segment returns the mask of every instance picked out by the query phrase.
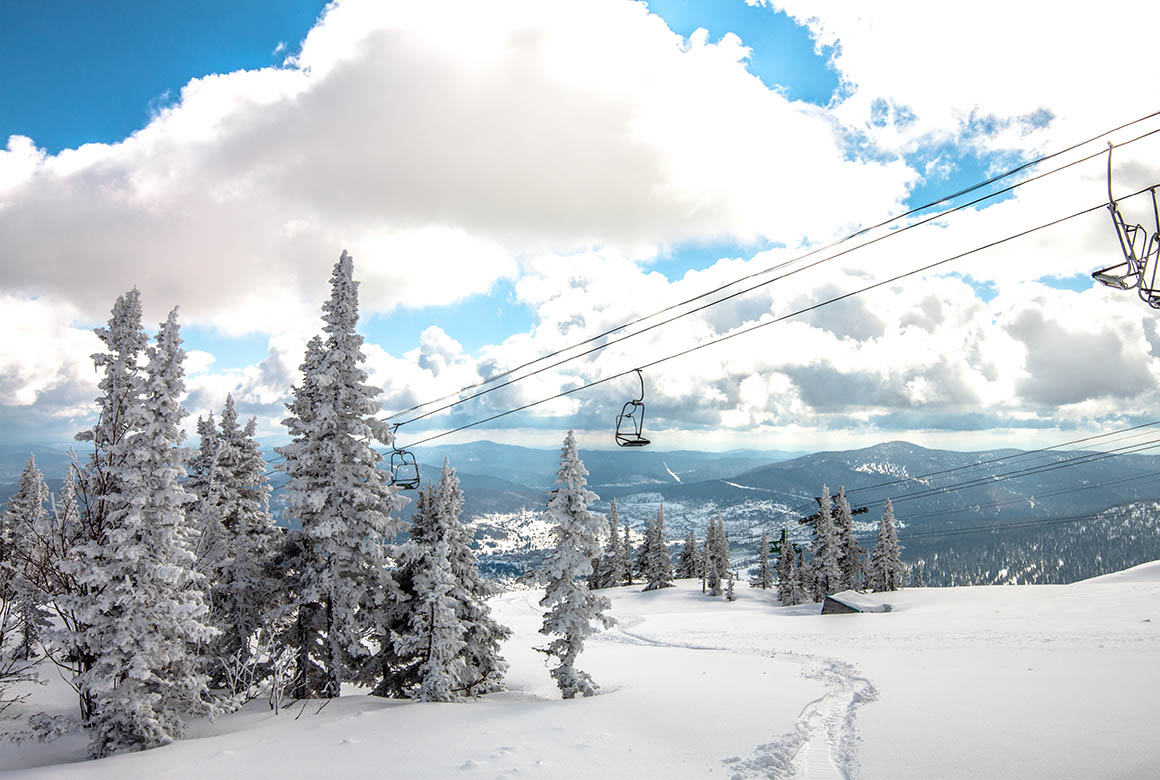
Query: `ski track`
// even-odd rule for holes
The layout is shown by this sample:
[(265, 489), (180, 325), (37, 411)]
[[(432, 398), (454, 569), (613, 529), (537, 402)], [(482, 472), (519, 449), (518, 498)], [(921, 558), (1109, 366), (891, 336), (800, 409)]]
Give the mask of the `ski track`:
[(829, 690), (825, 695), (808, 703), (799, 714), (793, 731), (757, 747), (750, 758), (731, 757), (723, 761), (733, 772), (730, 780), (855, 780), (861, 775), (856, 751), (860, 740), (856, 730), (856, 716), (859, 706), (877, 699), (877, 692), (871, 682), (857, 674), (856, 667), (837, 659), (790, 651), (775, 651), (752, 648), (712, 646), (658, 639), (630, 630), (646, 622), (641, 615), (621, 616), (619, 627), (598, 635), (599, 640), (694, 650), (730, 652), (764, 656), (801, 664), (803, 676), (821, 681)]

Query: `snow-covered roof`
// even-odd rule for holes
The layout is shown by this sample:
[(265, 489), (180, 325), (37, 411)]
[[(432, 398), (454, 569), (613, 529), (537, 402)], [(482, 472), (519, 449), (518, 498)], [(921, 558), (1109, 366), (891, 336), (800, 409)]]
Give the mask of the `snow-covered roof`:
[(862, 593), (852, 590), (846, 590), (826, 597), (837, 601), (859, 612), (874, 612), (879, 613), (891, 611), (891, 604), (882, 602), (877, 595)]

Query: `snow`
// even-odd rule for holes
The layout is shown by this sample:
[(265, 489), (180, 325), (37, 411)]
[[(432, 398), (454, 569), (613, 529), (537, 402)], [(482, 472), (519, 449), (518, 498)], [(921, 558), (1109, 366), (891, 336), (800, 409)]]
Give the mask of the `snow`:
[(829, 596), (829, 597), (841, 603), (856, 609), (863, 613), (882, 613), (892, 611), (892, 605), (882, 599), (889, 594), (870, 594), (862, 593), (852, 590), (846, 590)]
[(681, 483), (679, 476), (670, 469), (664, 461), (662, 461), (662, 465), (663, 465), (666, 471), (677, 483)]
[[(642, 593), (639, 586), (605, 590), (620, 625), (587, 640), (581, 665), (601, 683), (601, 695), (563, 702), (535, 646), (542, 646), (540, 591), (507, 592), (492, 601), (495, 617), (514, 630), (503, 651), (511, 664), (507, 692), (456, 704), (381, 700), (351, 689), (324, 707), (316, 701), (273, 716), (260, 701), (213, 723), (191, 723), (189, 739), (156, 750), (81, 763), (85, 740), (72, 735), (50, 745), (30, 744), (0, 749), (0, 775), (13, 778), (234, 777), (256, 778), (378, 776), (416, 778), (575, 777), (758, 778), (1153, 778), (1160, 760), (1158, 699), (1160, 692), (1160, 572), (1160, 562), (1073, 585), (910, 589), (882, 595), (894, 607), (891, 613), (819, 616), (820, 606), (776, 607), (771, 592), (738, 587), (736, 602), (702, 596), (699, 582), (678, 580), (678, 587)], [(66, 711), (73, 702), (58, 680), (34, 694), (49, 707)]]

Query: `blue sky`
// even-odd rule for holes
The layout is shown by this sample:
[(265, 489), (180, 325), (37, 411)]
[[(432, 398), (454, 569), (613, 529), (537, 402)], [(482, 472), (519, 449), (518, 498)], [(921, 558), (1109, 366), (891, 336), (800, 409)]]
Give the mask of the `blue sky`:
[[(362, 332), (396, 359), (420, 347), (421, 333), (435, 325), (460, 348), (429, 338), (448, 372), (440, 377), (399, 360), (374, 367), (403, 377), (387, 394), (427, 396), (470, 383), (482, 349), (511, 365), (625, 320), (942, 196), (1134, 114), (1112, 89), (1084, 91), (1072, 49), (1057, 40), (1022, 41), (1016, 21), (997, 30), (966, 10), (931, 28), (924, 4), (880, 8), (873, 20), (846, 4), (814, 7), (797, 0), (751, 6), (742, 0), (656, 0), (648, 6), (682, 42), (625, 2), (537, 4), (344, 0), (320, 22), (325, 3), (290, 0), (215, 2), (6, 3), (0, 32), (0, 240), (26, 260), (5, 270), (0, 289), (28, 322), (60, 323), (50, 343), (91, 352), (84, 334), (103, 317), (116, 290), (139, 284), (154, 323), (174, 302), (182, 306), (186, 347), (214, 354), (212, 369), (196, 381), (199, 398), (220, 398), (227, 389), (278, 416), (277, 388), (253, 377), (287, 380), (303, 330), (313, 329), (331, 256), (351, 248), (365, 290)], [(947, 275), (937, 293), (846, 306), (794, 336), (796, 352), (765, 344), (742, 355), (796, 353), (785, 365), (738, 369), (738, 357), (693, 363), (670, 376), (672, 395), (657, 394), (658, 418), (689, 430), (736, 429), (732, 443), (743, 447), (746, 426), (783, 424), (814, 398), (875, 436), (874, 420), (905, 420), (907, 403), (930, 408), (922, 420), (977, 414), (977, 404), (1007, 404), (1011, 422), (1056, 413), (1019, 393), (1059, 399), (1019, 373), (1028, 338), (1062, 344), (1079, 333), (1043, 289), (1090, 298), (1089, 255), (1108, 226), (1099, 224)], [(91, 396), (83, 357), (53, 365), (44, 348), (0, 346), (0, 413), (67, 428)], [(1008, 195), (904, 244), (912, 255), (881, 255), (880, 266), (947, 255), (1053, 212)], [(713, 310), (694, 333), (717, 333), (881, 271), (852, 266), (782, 286), (772, 298)], [(1080, 205), (1101, 175), (1098, 163), (1050, 193), (1060, 207)], [(784, 448), (805, 449), (832, 435), (821, 410)], [(806, 383), (817, 379), (873, 398), (860, 412)], [(1103, 384), (1086, 382), (1066, 414), (1097, 414)], [(964, 348), (950, 310), (981, 312), (969, 333), (989, 335)], [(618, 358), (633, 363), (674, 350), (664, 336)], [(870, 355), (895, 348), (904, 367), (885, 379)], [(1149, 336), (1117, 321), (1125, 361)], [(285, 63), (316, 24), (323, 33), (303, 56), (312, 70)], [(237, 76), (202, 83), (191, 102), (179, 98), (190, 79), (237, 72)], [(1092, 47), (1106, 45), (1086, 25), (1063, 20)], [(1141, 156), (1123, 152), (1123, 165), (1143, 182)], [(992, 57), (979, 61), (972, 40), (993, 37)], [(596, 363), (579, 372), (589, 379), (624, 366)], [(929, 329), (930, 343), (909, 343), (915, 322)], [(940, 62), (938, 73), (904, 67), (907, 60)], [(113, 147), (145, 127), (147, 141)], [(27, 136), (47, 157), (32, 152), (10, 136)], [(750, 50), (738, 64), (730, 33)], [(286, 79), (258, 77), (261, 68), (280, 68)], [(600, 399), (579, 405), (599, 419)], [(57, 154), (94, 143), (83, 155)]]

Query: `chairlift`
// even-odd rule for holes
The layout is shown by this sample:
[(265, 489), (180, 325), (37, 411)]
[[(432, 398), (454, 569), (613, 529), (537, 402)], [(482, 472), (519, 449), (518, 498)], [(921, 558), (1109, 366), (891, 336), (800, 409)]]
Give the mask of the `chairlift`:
[(615, 440), (618, 445), (624, 447), (642, 447), (650, 444), (650, 440), (643, 437), (644, 405), (644, 390), (643, 375), (640, 369), (635, 369), (641, 385), (640, 398), (631, 400), (625, 403), (620, 414), (616, 418)]
[(1109, 287), (1125, 290), (1137, 288), (1139, 297), (1154, 308), (1160, 308), (1160, 289), (1157, 285), (1157, 261), (1160, 256), (1160, 213), (1158, 209), (1155, 187), (1151, 189), (1154, 223), (1158, 230), (1150, 234), (1141, 224), (1127, 225), (1112, 192), (1112, 155), (1113, 145), (1109, 142), (1107, 173), (1108, 207), (1125, 261), (1092, 273), (1093, 278)]
[[(401, 490), (409, 490), (419, 488), (420, 480), (418, 465), (413, 454), (405, 449), (400, 449), (392, 440), (392, 451), (389, 462), (391, 478), (390, 484)], [(396, 424), (393, 429), (397, 431), (400, 424)]]

